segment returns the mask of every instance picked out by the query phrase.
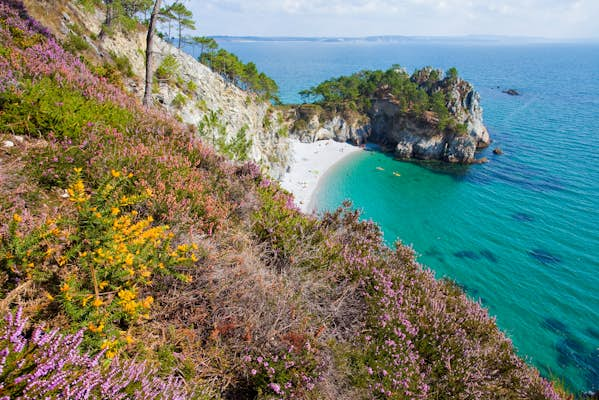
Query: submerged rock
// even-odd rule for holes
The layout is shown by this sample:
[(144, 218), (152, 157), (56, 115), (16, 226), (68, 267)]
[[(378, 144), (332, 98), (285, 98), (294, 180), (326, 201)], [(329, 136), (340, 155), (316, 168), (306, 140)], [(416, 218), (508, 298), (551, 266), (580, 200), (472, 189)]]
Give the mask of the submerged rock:
[(562, 259), (557, 255), (553, 254), (546, 250), (542, 249), (533, 249), (535, 250), (529, 251), (529, 255), (534, 258), (541, 263), (547, 265), (553, 265), (561, 263)]
[(495, 147), (497, 148), (493, 149), (493, 153), (497, 155), (502, 155), (504, 154), (503, 150), (499, 147)]

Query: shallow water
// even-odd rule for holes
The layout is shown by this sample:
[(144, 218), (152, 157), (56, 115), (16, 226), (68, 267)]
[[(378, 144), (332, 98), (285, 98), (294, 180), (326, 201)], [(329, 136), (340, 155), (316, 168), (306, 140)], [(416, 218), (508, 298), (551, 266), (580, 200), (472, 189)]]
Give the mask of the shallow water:
[[(490, 158), (489, 164), (467, 167), (400, 162), (377, 152), (361, 152), (345, 158), (324, 176), (315, 200), (321, 210), (335, 208), (345, 199), (351, 199), (356, 207), (363, 209), (364, 217), (380, 223), (389, 244), (398, 239), (413, 246), (421, 262), (437, 272), (437, 276), (448, 276), (458, 282), (473, 299), (480, 299), (514, 343), (519, 353), (539, 368), (544, 375), (559, 378), (574, 390), (599, 390), (599, 54), (599, 45), (564, 44), (506, 45), (455, 43), (267, 43), (221, 43), (246, 61), (253, 61), (280, 84), (282, 101), (295, 102), (300, 100), (297, 92), (328, 78), (364, 69), (385, 68), (397, 63), (410, 69), (430, 65), (446, 69), (455, 65), (464, 78), (472, 82), (481, 94), (485, 120), (495, 143), (480, 155)], [(523, 96), (512, 97), (500, 92), (508, 88), (517, 88)], [(496, 156), (490, 152), (496, 146), (501, 146), (506, 155)]]

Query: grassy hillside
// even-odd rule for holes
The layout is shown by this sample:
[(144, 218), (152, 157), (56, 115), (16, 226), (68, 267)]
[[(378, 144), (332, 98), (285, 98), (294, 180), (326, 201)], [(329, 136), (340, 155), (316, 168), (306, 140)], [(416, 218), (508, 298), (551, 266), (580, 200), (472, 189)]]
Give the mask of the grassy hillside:
[(93, 75), (83, 62), (66, 51), (15, 2), (1, 1), (0, 6), (0, 175), (0, 309), (7, 319), (0, 329), (0, 398), (67, 398), (170, 398), (439, 399), (558, 399), (553, 387), (515, 355), (511, 344), (480, 305), (472, 302), (452, 282), (435, 280), (432, 273), (415, 263), (412, 251), (398, 243), (393, 249), (384, 245), (380, 229), (346, 206), (319, 219), (301, 214), (293, 205), (292, 197), (250, 163), (232, 163), (196, 138), (196, 132), (157, 109), (147, 109), (105, 79)]

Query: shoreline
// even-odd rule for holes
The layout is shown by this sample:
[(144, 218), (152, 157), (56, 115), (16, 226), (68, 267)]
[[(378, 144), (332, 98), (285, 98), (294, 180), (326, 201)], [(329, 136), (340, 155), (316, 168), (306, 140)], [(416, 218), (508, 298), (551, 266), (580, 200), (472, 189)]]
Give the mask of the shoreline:
[(283, 176), (280, 181), (281, 186), (293, 194), (295, 199), (295, 203), (303, 213), (310, 213), (314, 211), (313, 198), (316, 192), (320, 179), (327, 171), (344, 158), (354, 153), (363, 150), (359, 147), (346, 143), (337, 142), (331, 139), (324, 140), (308, 143), (303, 143), (293, 138), (290, 142), (292, 155), (292, 160), (288, 169)]

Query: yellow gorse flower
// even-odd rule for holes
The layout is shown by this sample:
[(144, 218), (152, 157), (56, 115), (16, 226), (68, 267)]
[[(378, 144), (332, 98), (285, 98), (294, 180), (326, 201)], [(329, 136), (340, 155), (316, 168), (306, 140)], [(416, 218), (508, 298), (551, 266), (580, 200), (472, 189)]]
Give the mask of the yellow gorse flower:
[(98, 297), (96, 297), (92, 303), (93, 306), (95, 307), (99, 307), (103, 305), (103, 301)]
[(18, 223), (22, 222), (22, 217), (18, 214), (16, 212), (13, 216), (13, 221), (17, 223)]
[(121, 173), (120, 172), (113, 169), (111, 171), (111, 175), (115, 178), (117, 178), (121, 176)]
[(84, 298), (83, 297), (82, 304), (85, 307), (89, 301), (90, 300), (93, 298), (93, 295), (90, 294), (88, 295)]
[(146, 308), (150, 308), (154, 301), (154, 298), (151, 296), (147, 296), (142, 302), (142, 306)]
[(83, 203), (88, 200), (90, 196), (85, 193), (85, 187), (81, 178), (79, 178), (67, 188), (67, 192), (71, 201), (77, 203)]
[(88, 325), (88, 329), (92, 332), (96, 333), (100, 333), (102, 332), (104, 328), (104, 324), (102, 323), (96, 326), (93, 322)]

